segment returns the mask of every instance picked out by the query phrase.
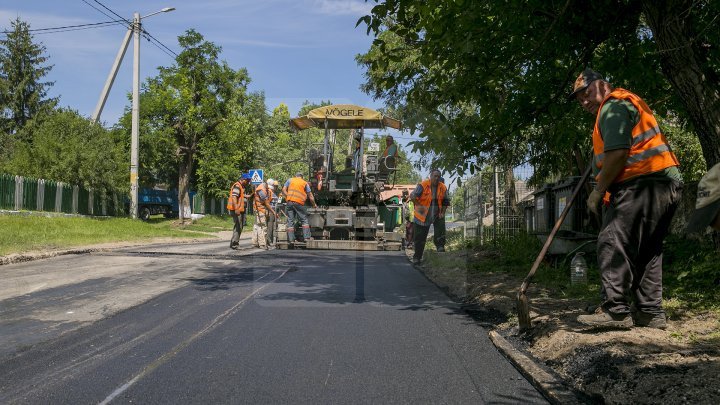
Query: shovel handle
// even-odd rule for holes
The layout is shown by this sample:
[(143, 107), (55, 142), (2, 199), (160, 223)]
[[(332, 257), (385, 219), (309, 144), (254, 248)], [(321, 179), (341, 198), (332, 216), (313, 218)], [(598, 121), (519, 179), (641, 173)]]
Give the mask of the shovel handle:
[(545, 256), (556, 234), (563, 222), (584, 184), (588, 179), (592, 170), (592, 163), (586, 169), (577, 185), (575, 187), (569, 201), (563, 210), (560, 216), (557, 220), (535, 261), (532, 266), (530, 271), (524, 280), (519, 291), (519, 296), (523, 296), (528, 288), (530, 281), (536, 272)]

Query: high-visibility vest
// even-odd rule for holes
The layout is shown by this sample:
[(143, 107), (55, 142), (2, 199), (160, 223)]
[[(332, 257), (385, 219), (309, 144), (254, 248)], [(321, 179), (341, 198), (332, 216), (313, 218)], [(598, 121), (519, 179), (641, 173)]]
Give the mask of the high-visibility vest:
[(228, 200), (226, 207), (229, 211), (233, 211), (237, 214), (245, 213), (244, 188), (241, 182), (235, 182), (230, 189)]
[(287, 201), (294, 202), (304, 205), (307, 198), (306, 187), (308, 184), (306, 181), (299, 177), (295, 177), (290, 179), (289, 187), (288, 185), (287, 190)]
[[(421, 184), (423, 190), (421, 195), (415, 200), (414, 209), (414, 217), (423, 222), (426, 222), (426, 218), (432, 201), (432, 189), (430, 179), (426, 179)], [(443, 203), (447, 188), (444, 183), (438, 182), (436, 199), (437, 197), (438, 208), (441, 208)]]
[(254, 192), (254, 206), (257, 213), (262, 214), (266, 213), (266, 207), (260, 199), (259, 192), (264, 191), (266, 195), (268, 202), (272, 201), (273, 196), (273, 192), (265, 183), (261, 183), (261, 184), (257, 186)]
[[(597, 115), (592, 138), (594, 154), (594, 163), (598, 169), (602, 169), (604, 158), (604, 143), (599, 127), (600, 112), (605, 102), (612, 98), (630, 102), (639, 111), (639, 121), (632, 130), (632, 143), (625, 166), (618, 176), (614, 179), (613, 183), (621, 182), (634, 177), (659, 171), (670, 167), (679, 165), (679, 161), (672, 151), (650, 108), (640, 97), (629, 91), (621, 88), (616, 88), (602, 101)], [(595, 178), (600, 180), (599, 175)]]

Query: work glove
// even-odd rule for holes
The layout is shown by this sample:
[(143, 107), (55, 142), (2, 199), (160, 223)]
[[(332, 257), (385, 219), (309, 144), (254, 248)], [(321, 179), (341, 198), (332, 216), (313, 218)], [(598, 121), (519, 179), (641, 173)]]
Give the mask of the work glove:
[(593, 189), (588, 198), (586, 204), (588, 208), (596, 217), (600, 218), (600, 214), (599, 207), (603, 197), (603, 193), (595, 189)]

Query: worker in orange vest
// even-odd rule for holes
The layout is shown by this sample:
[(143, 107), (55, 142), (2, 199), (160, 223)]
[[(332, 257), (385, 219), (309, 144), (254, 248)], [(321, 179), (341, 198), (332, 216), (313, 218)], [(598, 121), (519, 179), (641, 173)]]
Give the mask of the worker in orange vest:
[[(621, 88), (615, 88), (594, 70), (587, 69), (576, 78), (570, 98), (575, 98), (584, 110), (596, 116), (592, 138), (594, 155), (593, 166), (597, 183), (586, 202), (589, 210), (599, 216), (601, 201), (608, 195), (608, 204), (602, 215), (602, 223), (597, 242), (597, 254), (603, 289), (603, 302), (594, 314), (579, 316), (577, 321), (588, 326), (629, 328), (635, 325), (662, 329), (666, 328), (666, 319), (662, 304), (662, 244), (669, 231), (670, 223), (682, 194), (683, 182), (678, 168), (679, 163), (650, 108), (638, 95)], [(628, 297), (632, 297), (636, 311), (632, 315)]]
[(226, 207), (233, 219), (234, 224), (232, 237), (230, 243), (230, 249), (237, 249), (245, 220), (245, 189), (250, 181), (250, 174), (244, 174), (230, 187), (228, 202)]
[(420, 264), (424, 251), (427, 237), (431, 224), (433, 227), (433, 241), (435, 244), (438, 252), (445, 252), (445, 212), (449, 204), (449, 200), (447, 196), (447, 188), (443, 182), (440, 182), (441, 174), (439, 170), (433, 169), (430, 174), (429, 178), (418, 184), (409, 197), (410, 201), (414, 204), (413, 232), (414, 234), (414, 249), (413, 264)]
[(270, 179), (256, 186), (254, 193), (254, 204), (257, 232), (254, 231), (253, 244), (257, 247), (263, 248), (267, 250), (271, 248), (274, 241), (274, 232), (276, 213), (271, 204), (274, 195), (272, 188), (274, 180)]
[(295, 227), (296, 219), (300, 220), (302, 227), (304, 241), (312, 240), (305, 204), (306, 200), (309, 198), (314, 208), (317, 208), (310, 186), (303, 178), (303, 174), (299, 171), (295, 176), (287, 181), (282, 189), (282, 193), (287, 202), (286, 208), (286, 212), (288, 219), (287, 234), (288, 232), (288, 241), (292, 244), (295, 240)]

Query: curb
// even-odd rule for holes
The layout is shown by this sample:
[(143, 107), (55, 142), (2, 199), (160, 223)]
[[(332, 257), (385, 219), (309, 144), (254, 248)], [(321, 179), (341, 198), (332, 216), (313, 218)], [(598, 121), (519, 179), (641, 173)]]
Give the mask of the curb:
[[(0, 256), (0, 266), (50, 258), (67, 255), (76, 254), (85, 254), (97, 252), (104, 252), (124, 248), (142, 246), (158, 245), (177, 244), (188, 244), (200, 242), (207, 242), (210, 238), (206, 239), (181, 239), (169, 241), (151, 241), (148, 243), (116, 243), (113, 247), (103, 245), (74, 248), (44, 252), (17, 253), (4, 256)], [(244, 233), (240, 239), (250, 239), (249, 232), (246, 238)]]
[(577, 395), (560, 380), (536, 364), (534, 360), (529, 357), (518, 350), (496, 331), (490, 331), (489, 336), (491, 340), (496, 347), (528, 380), (544, 396), (553, 404), (558, 404), (581, 403), (585, 401)]

